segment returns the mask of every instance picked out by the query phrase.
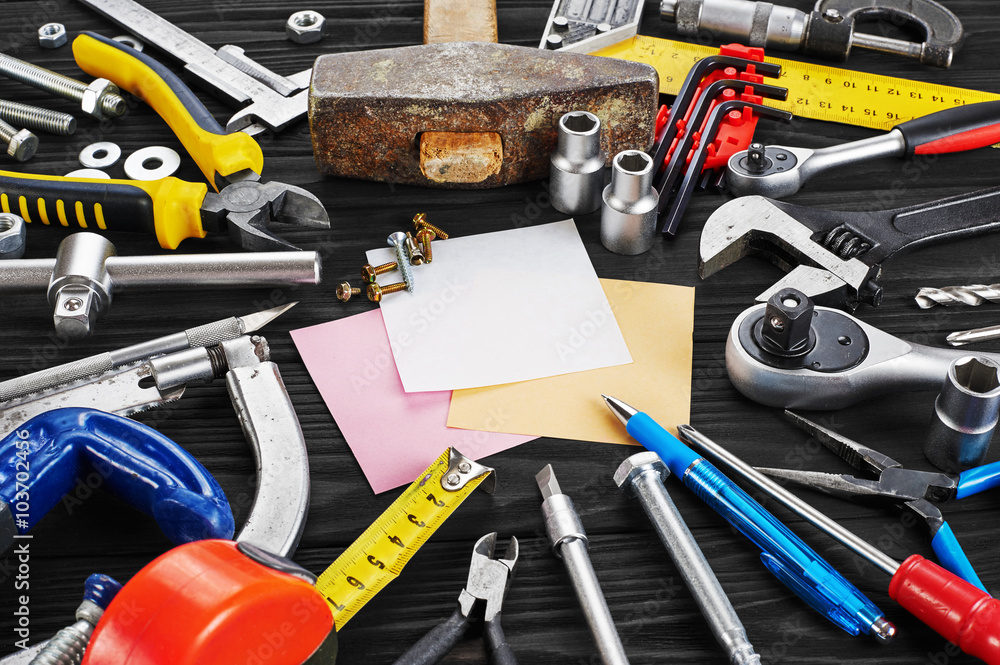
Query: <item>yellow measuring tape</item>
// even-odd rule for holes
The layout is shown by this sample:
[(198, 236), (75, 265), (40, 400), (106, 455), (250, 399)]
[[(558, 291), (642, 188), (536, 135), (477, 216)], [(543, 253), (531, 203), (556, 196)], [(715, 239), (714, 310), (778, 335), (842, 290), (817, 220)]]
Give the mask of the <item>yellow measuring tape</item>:
[(477, 487), (485, 482), (484, 489), (489, 493), (495, 489), (496, 479), (494, 470), (466, 458), (450, 447), (415, 480), (386, 511), (319, 576), (316, 586), (331, 606), (338, 631), (373, 597), (399, 574), (411, 558), (439, 527)]
[[(871, 74), (795, 61), (768, 57), (766, 61), (782, 65), (782, 73), (776, 84), (789, 89), (788, 101), (766, 100), (767, 105), (792, 112), (795, 116), (887, 130), (902, 122), (956, 106), (1000, 99), (998, 94)], [(638, 36), (592, 53), (599, 55), (649, 64), (657, 70), (660, 80), (660, 91), (665, 94), (676, 94), (693, 64), (699, 60), (718, 53), (718, 48), (644, 36)]]

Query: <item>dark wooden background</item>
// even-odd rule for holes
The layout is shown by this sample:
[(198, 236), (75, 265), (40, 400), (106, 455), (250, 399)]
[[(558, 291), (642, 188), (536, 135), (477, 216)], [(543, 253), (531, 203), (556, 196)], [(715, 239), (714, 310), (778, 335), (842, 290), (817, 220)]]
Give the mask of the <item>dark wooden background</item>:
[[(718, 663), (724, 660), (684, 584), (638, 506), (620, 495), (610, 476), (632, 448), (544, 438), (486, 460), (500, 474), (497, 494), (476, 493), (435, 535), (402, 574), (341, 632), (341, 663), (390, 663), (429, 628), (449, 615), (466, 578), (472, 544), (488, 530), (521, 539), (521, 568), (505, 605), (503, 624), (522, 663), (598, 663), (589, 634), (563, 567), (546, 545), (534, 473), (551, 462), (565, 490), (574, 498), (591, 538), (593, 560), (632, 663)], [(265, 177), (307, 187), (326, 203), (334, 224), (328, 233), (289, 229), (284, 235), (304, 248), (325, 251), (325, 285), (315, 289), (121, 293), (93, 338), (68, 345), (54, 336), (49, 308), (42, 293), (0, 298), (3, 378), (294, 299), (301, 303), (264, 332), (298, 411), (309, 445), (313, 487), (309, 523), (295, 560), (318, 574), (396, 498), (396, 491), (374, 496), (296, 353), (287, 330), (364, 312), (373, 306), (360, 298), (344, 306), (334, 298), (335, 283), (355, 276), (365, 253), (421, 210), (456, 236), (512, 228), (522, 216), (538, 223), (560, 220), (537, 183), (484, 192), (449, 192), (320, 178), (313, 163), (306, 121), (264, 141)], [(782, 419), (779, 411), (754, 405), (733, 390), (724, 370), (724, 341), (732, 320), (781, 274), (768, 264), (749, 258), (703, 283), (697, 277), (697, 249), (701, 224), (725, 198), (717, 194), (696, 195), (677, 238), (629, 259), (606, 252), (598, 241), (598, 214), (577, 220), (599, 276), (698, 286), (694, 346), (692, 423), (757, 465), (847, 470)], [(674, 480), (668, 487), (731, 598), (764, 662), (971, 663), (887, 598), (888, 577), (778, 507), (775, 512), (876, 602), (900, 628), (896, 644), (882, 648), (869, 638), (848, 636), (814, 612), (764, 570), (753, 547)], [(283, 30), (288, 14), (306, 6), (263, 0), (149, 0), (151, 8), (213, 46), (233, 43), (282, 74), (306, 69), (320, 53), (420, 43), (422, 1), (318, 0), (308, 6), (326, 15), (329, 33), (319, 44), (302, 46), (286, 41)], [(124, 581), (169, 546), (153, 521), (98, 490), (70, 508), (59, 506), (35, 529), (31, 574), (32, 643), (71, 622), (87, 573), (104, 572)], [(884, 306), (859, 312), (864, 320), (911, 341), (941, 344), (946, 332), (1000, 322), (997, 305), (921, 312), (911, 298), (919, 286), (996, 281), (1000, 271), (997, 240), (988, 237), (927, 250), (886, 266)], [(866, 211), (890, 195), (899, 206), (996, 185), (1000, 153), (989, 149), (940, 158), (913, 177), (892, 159), (859, 166), (817, 180), (790, 201), (815, 206)], [(192, 387), (180, 402), (139, 417), (188, 448), (220, 480), (241, 523), (254, 487), (254, 465), (222, 383), (207, 387)], [(860, 70), (1000, 92), (1000, 10), (990, 0), (946, 0), (964, 22), (969, 38), (950, 71), (933, 69), (899, 58), (859, 52), (847, 64)], [(934, 394), (886, 396), (832, 415), (834, 425), (917, 468), (930, 468), (920, 449)], [(0, 50), (78, 76), (69, 46), (49, 52), (38, 47), (34, 31), (47, 21), (63, 21), (72, 35), (90, 29), (111, 37), (125, 31), (72, 0), (0, 3)], [(39, 155), (23, 166), (3, 159), (3, 168), (61, 175), (75, 169), (78, 149), (96, 140), (114, 140), (127, 154), (152, 143), (184, 151), (165, 124), (148, 107), (138, 106), (124, 120), (104, 126), (82, 117), (77, 135), (64, 139), (43, 135)], [(923, 528), (907, 528), (890, 512), (810, 495), (815, 504), (896, 558), (932, 553)], [(944, 506), (945, 513), (987, 586), (1000, 589), (995, 493)], [(549, 0), (499, 0), (500, 41), (536, 46), (550, 8)], [(874, 135), (871, 130), (805, 120), (789, 129), (761, 123), (760, 136), (814, 148)], [(10, 555), (0, 560), (0, 654), (13, 650), (13, 585)], [(69, 104), (7, 80), (0, 80), (0, 96), (71, 111)], [(52, 257), (62, 235), (57, 228), (30, 228), (28, 257)], [(114, 236), (121, 255), (162, 252), (150, 237)], [(671, 38), (673, 28), (659, 19), (657, 2), (647, 2), (641, 32)], [(469, 638), (444, 663), (484, 663), (481, 641)], [(184, 252), (233, 251), (225, 239), (184, 242)], [(197, 182), (201, 176), (192, 160), (186, 158), (178, 175)], [(220, 120), (231, 110), (199, 92)], [(649, 394), (647, 404), (672, 397)], [(789, 3), (806, 10), (810, 1)]]

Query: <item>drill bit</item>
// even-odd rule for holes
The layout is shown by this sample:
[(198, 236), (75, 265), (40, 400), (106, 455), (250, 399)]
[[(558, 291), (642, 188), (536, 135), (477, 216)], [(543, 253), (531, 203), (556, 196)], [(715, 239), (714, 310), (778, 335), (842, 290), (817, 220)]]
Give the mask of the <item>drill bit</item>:
[(946, 339), (947, 343), (952, 346), (957, 347), (972, 343), (992, 341), (1000, 338), (1000, 326), (991, 326), (988, 327), (956, 332), (949, 334)]
[(940, 288), (927, 287), (919, 289), (915, 298), (918, 305), (921, 309), (928, 309), (937, 305), (952, 306), (959, 305), (978, 306), (988, 301), (1000, 304), (1000, 284), (987, 285), (975, 284), (966, 286), (951, 286)]

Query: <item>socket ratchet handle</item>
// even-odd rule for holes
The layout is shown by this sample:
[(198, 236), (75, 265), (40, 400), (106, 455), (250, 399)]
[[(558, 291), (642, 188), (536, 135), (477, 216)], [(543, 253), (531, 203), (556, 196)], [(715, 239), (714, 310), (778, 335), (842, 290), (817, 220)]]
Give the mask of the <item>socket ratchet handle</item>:
[(86, 408), (64, 408), (49, 411), (33, 417), (0, 441), (0, 546), (5, 550), (12, 544), (14, 533), (25, 534), (88, 472), (99, 474), (101, 487), (155, 519), (167, 537), (176, 544), (209, 538), (231, 538), (234, 531), (234, 518), (224, 492), (216, 480), (195, 458), (174, 442), (150, 427), (121, 416)]
[(768, 145), (759, 164), (752, 163), (747, 150), (732, 155), (728, 163), (727, 184), (731, 192), (739, 196), (758, 195), (779, 198), (794, 194), (811, 178), (830, 169), (886, 157), (904, 158), (913, 156), (961, 152), (990, 146), (1000, 141), (1000, 101), (989, 101), (943, 110), (899, 124), (885, 134), (875, 137), (815, 150), (806, 148)]
[[(852, 329), (856, 331), (848, 340), (850, 346), (862, 345), (865, 350), (862, 360), (852, 367), (832, 371), (822, 366), (790, 367), (785, 360), (774, 358), (771, 363), (761, 360), (762, 353), (749, 336), (743, 333), (763, 318), (767, 305), (759, 304), (746, 310), (737, 317), (728, 336), (726, 350), (726, 365), (731, 382), (746, 397), (765, 406), (807, 410), (837, 410), (874, 397), (899, 392), (940, 391), (952, 362), (969, 354), (960, 350), (931, 347), (907, 342), (859, 320), (840, 310), (817, 306), (814, 310), (822, 316), (838, 317), (848, 326), (836, 326), (838, 333), (824, 336), (822, 329), (817, 331), (816, 349), (846, 348), (840, 338), (839, 331)], [(996, 361), (1000, 363), (1000, 354), (979, 353)]]

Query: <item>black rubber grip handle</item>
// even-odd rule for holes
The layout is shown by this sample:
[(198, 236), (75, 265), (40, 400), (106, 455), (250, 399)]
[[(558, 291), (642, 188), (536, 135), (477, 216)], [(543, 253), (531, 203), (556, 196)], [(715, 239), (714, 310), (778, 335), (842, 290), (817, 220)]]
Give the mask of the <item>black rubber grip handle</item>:
[(425, 635), (406, 652), (395, 661), (394, 665), (433, 665), (439, 662), (459, 641), (465, 633), (469, 625), (469, 621), (462, 614), (460, 609), (456, 609), (452, 616), (446, 621), (434, 628)]
[(903, 134), (906, 142), (906, 155), (923, 154), (939, 154), (964, 151), (988, 146), (1000, 142), (1000, 101), (988, 101), (949, 109), (911, 120), (894, 127)]
[(487, 644), (490, 655), (490, 665), (519, 665), (514, 653), (507, 640), (498, 616), (491, 621), (486, 622), (484, 629), (484, 638)]
[(24, 176), (16, 173), (0, 171), (0, 209), (19, 215), (27, 222), (54, 226), (75, 227), (96, 231), (105, 229), (119, 231), (156, 233), (153, 198), (142, 187), (123, 181), (100, 181), (84, 182), (55, 177)]

